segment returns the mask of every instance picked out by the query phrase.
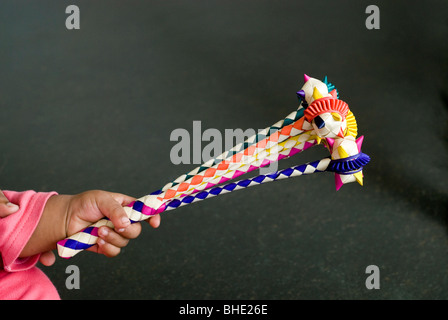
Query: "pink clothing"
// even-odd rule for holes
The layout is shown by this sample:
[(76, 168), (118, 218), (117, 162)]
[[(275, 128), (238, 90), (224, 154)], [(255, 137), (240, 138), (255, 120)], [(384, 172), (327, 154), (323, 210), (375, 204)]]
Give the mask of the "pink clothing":
[(58, 292), (47, 276), (39, 269), (35, 266), (38, 261), (40, 255), (23, 258), (18, 257), (33, 233), (39, 221), (46, 203), (49, 198), (57, 193), (53, 192), (47, 193), (37, 193), (33, 191), (18, 192), (10, 191), (2, 191), (9, 201), (20, 206), (20, 210), (4, 218), (0, 218), (0, 251), (1, 255), (0, 266), (0, 299), (5, 300), (53, 300), (60, 299)]

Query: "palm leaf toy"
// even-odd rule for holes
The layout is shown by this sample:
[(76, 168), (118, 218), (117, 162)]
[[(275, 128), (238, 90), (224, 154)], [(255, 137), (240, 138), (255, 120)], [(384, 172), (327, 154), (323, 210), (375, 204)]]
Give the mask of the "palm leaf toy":
[[(363, 185), (363, 168), (370, 160), (369, 156), (361, 152), (363, 137), (356, 139), (358, 129), (355, 117), (344, 101), (338, 99), (338, 92), (326, 77), (323, 82), (305, 75), (305, 84), (297, 93), (299, 100), (299, 107), (284, 119), (265, 129), (217, 157), (206, 162), (200, 166), (172, 181), (159, 190), (140, 198), (124, 208), (132, 222), (138, 222), (165, 211), (169, 211), (185, 205), (256, 185), (288, 178), (320, 172), (334, 172), (337, 191), (342, 185), (356, 181)], [(273, 162), (290, 157), (322, 142), (330, 152), (330, 157), (264, 175), (229, 183), (223, 184), (244, 174), (263, 167)], [(72, 236), (58, 242), (57, 246), (59, 255), (64, 258), (70, 258), (95, 244), (98, 238), (98, 228), (105, 225), (113, 228), (112, 224), (106, 217)]]
[[(267, 132), (271, 132), (274, 127), (277, 131), (260, 141), (260, 135), (249, 138), (245, 143), (246, 149), (238, 153), (234, 150), (241, 150), (242, 144), (239, 145), (193, 170), (189, 174), (181, 176), (172, 183), (166, 185), (159, 196), (165, 200), (175, 199), (189, 194), (192, 192), (197, 192), (202, 190), (238, 177), (243, 174), (249, 172), (262, 166), (266, 166), (268, 163), (282, 159), (284, 155), (278, 156), (281, 158), (273, 159), (269, 155), (274, 153), (271, 149), (281, 146), (286, 151), (291, 147), (292, 138), (296, 140), (296, 145), (292, 145), (296, 149), (286, 157), (296, 154), (298, 150), (302, 151), (320, 142), (319, 136), (313, 135), (313, 127), (302, 118), (298, 118), (298, 115), (302, 115), (305, 109), (302, 104), (307, 106), (308, 102), (305, 99), (305, 91), (309, 91), (313, 88), (312, 93), (319, 86), (324, 89), (332, 90), (333, 94), (337, 95), (335, 88), (325, 77), (324, 82), (316, 82), (305, 74), (305, 84), (312, 84), (306, 88), (306, 85), (297, 93), (299, 98), (299, 108), (284, 119), (262, 132), (262, 138)], [(356, 121), (349, 126), (351, 132), (356, 129)], [(248, 158), (255, 162), (261, 161), (259, 151), (261, 154), (262, 163), (252, 163), (248, 161)], [(295, 146), (304, 141), (304, 145), (300, 149)], [(287, 121), (293, 118), (297, 120), (294, 122)], [(251, 141), (259, 141), (255, 143), (248, 143)], [(223, 158), (226, 160), (218, 161)], [(211, 163), (215, 164), (210, 167)]]

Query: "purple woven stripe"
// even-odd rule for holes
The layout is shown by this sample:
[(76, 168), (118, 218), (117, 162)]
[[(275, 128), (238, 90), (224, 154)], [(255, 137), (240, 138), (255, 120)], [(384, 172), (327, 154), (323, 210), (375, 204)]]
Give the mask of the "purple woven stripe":
[(93, 227), (88, 227), (82, 231), (83, 233), (87, 233), (92, 235), (98, 237), (98, 229), (99, 228), (91, 226)]

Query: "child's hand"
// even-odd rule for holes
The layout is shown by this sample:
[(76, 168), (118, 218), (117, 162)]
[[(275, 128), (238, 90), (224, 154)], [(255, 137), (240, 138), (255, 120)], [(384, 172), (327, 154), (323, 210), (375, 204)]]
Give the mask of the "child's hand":
[[(130, 240), (135, 238), (141, 233), (141, 223), (135, 223), (131, 224), (123, 208), (123, 207), (136, 199), (122, 194), (96, 190), (94, 191), (89, 191), (76, 195), (56, 195), (49, 198), (45, 207), (44, 211), (37, 227), (29, 241), (22, 252), (21, 257), (29, 256), (37, 253), (41, 253), (40, 262), (47, 266), (52, 265), (55, 261), (55, 255), (51, 250), (56, 249), (56, 242), (74, 234), (89, 226), (93, 223), (105, 217), (109, 218), (115, 227), (114, 230), (108, 227), (101, 227), (98, 231), (99, 238), (96, 244), (87, 250), (111, 257), (118, 255), (122, 247), (126, 246)], [(153, 228), (157, 228), (160, 224), (160, 216), (157, 215), (147, 220)]]
[[(131, 224), (122, 206), (127, 205), (135, 200), (134, 198), (121, 194), (102, 191), (88, 191), (72, 197), (69, 204), (67, 212), (67, 218), (66, 235), (70, 236), (76, 233), (95, 222), (105, 217), (109, 218), (115, 227), (115, 230), (108, 227), (101, 227), (98, 231), (99, 239), (96, 245), (87, 250), (103, 254), (109, 257), (117, 256), (120, 252), (120, 249), (128, 244), (129, 240), (138, 237), (141, 231), (141, 224), (137, 223)], [(155, 228), (159, 227), (160, 221), (160, 216), (156, 215), (148, 220), (150, 225)]]
[(19, 207), (15, 204), (10, 203), (8, 199), (4, 196), (3, 192), (0, 189), (0, 218), (3, 218), (9, 215), (18, 211)]

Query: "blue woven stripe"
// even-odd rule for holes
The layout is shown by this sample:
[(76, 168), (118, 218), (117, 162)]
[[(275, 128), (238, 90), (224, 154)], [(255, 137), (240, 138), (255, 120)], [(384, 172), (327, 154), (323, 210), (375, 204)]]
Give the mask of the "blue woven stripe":
[(144, 203), (138, 200), (133, 204), (133, 210), (140, 212), (142, 211), (144, 204)]
[(235, 183), (231, 183), (222, 187), (227, 191), (232, 191), (236, 188), (237, 184)]
[(264, 182), (265, 177), (264, 175), (260, 175), (256, 177), (253, 179), (253, 181), (258, 183), (262, 183), (263, 180)]
[(222, 189), (220, 188), (214, 188), (210, 190), (210, 194), (215, 195), (219, 195), (221, 193)]
[[(194, 196), (190, 196), (194, 199), (194, 198), (205, 199), (207, 196), (207, 192), (203, 191), (197, 194), (197, 195), (193, 197)], [(185, 197), (188, 198), (188, 197), (189, 196)]]
[(169, 203), (168, 202), (168, 206), (175, 208), (179, 207), (182, 203), (183, 202), (177, 199), (175, 199)]
[[(291, 177), (292, 174), (298, 171), (303, 174), (308, 166), (315, 168), (310, 173), (327, 171), (326, 167), (319, 170), (317, 168), (322, 161), (329, 158), (324, 159), (315, 161), (309, 163), (296, 166), (291, 168), (287, 168), (267, 175), (261, 175), (251, 178), (243, 180), (237, 182), (233, 182), (222, 186), (212, 188), (208, 191), (202, 191), (195, 195), (186, 196), (186, 197), (180, 200), (176, 199), (172, 200), (167, 203), (167, 207), (177, 208), (179, 205), (192, 203), (196, 199), (203, 200), (211, 196), (216, 196), (225, 191), (229, 192), (234, 191), (236, 187), (241, 187), (246, 188), (250, 186), (252, 182), (257, 182), (255, 183), (261, 184), (265, 182), (274, 181), (278, 179), (281, 174), (287, 177)], [(266, 180), (267, 177), (271, 180)]]
[(83, 230), (84, 234), (85, 233), (91, 234), (92, 230), (93, 230), (96, 228), (92, 226), (90, 227), (88, 227)]
[(93, 245), (75, 241), (77, 240), (68, 239), (67, 240), (64, 246), (68, 248), (70, 248), (76, 250), (84, 250), (89, 248)]
[(284, 170), (283, 169), (281, 173), (284, 175), (285, 175), (289, 177), (294, 171), (294, 169), (292, 168), (288, 168)]
[(250, 183), (251, 181), (248, 179), (240, 181), (236, 184), (238, 184), (238, 186), (243, 187), (247, 187)]

